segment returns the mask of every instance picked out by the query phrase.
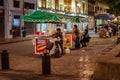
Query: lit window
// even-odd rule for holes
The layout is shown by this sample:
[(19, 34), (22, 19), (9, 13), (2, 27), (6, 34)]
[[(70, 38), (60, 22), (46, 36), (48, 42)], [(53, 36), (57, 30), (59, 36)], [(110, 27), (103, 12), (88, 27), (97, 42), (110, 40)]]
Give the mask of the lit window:
[(67, 23), (67, 30), (69, 31), (73, 30), (72, 29), (71, 23)]
[(50, 0), (46, 0), (46, 8), (51, 8), (51, 1)]
[(66, 5), (64, 5), (64, 0), (59, 0), (59, 10), (60, 10), (64, 11), (64, 7), (66, 7)]
[(46, 0), (46, 8), (55, 9), (55, 1), (53, 0)]
[(14, 16), (13, 22), (13, 26), (18, 27), (20, 27), (20, 16)]
[(42, 0), (37, 0), (38, 5), (37, 3), (38, 7), (38, 8), (42, 7)]
[(42, 23), (41, 27), (41, 31), (46, 31), (47, 29), (47, 24), (43, 23)]
[(54, 8), (55, 10), (55, 1), (53, 0), (52, 1), (51, 5), (53, 6), (51, 6), (53, 10)]

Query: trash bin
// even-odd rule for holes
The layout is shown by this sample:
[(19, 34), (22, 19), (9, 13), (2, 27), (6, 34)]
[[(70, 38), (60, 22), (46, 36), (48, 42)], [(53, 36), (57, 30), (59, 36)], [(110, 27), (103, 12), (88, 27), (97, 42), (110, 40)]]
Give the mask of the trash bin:
[(45, 75), (50, 75), (51, 73), (51, 66), (50, 57), (49, 53), (44, 53), (44, 55), (42, 57), (42, 74)]
[(23, 31), (23, 37), (26, 37), (26, 31)]

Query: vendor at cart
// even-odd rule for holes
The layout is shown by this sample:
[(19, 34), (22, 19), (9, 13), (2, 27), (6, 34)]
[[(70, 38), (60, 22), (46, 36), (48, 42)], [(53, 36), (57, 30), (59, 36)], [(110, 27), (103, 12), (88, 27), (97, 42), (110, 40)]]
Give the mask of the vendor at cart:
[(64, 53), (63, 42), (63, 36), (60, 28), (58, 28), (57, 27), (56, 32), (57, 33), (53, 34), (53, 38), (56, 38), (60, 40), (55, 41), (55, 44), (58, 49), (59, 45), (61, 49), (61, 55), (65, 54)]
[(79, 29), (78, 30), (77, 25), (74, 25), (73, 28), (73, 36), (75, 43), (75, 47), (76, 49), (80, 49), (80, 38), (79, 34), (80, 36)]

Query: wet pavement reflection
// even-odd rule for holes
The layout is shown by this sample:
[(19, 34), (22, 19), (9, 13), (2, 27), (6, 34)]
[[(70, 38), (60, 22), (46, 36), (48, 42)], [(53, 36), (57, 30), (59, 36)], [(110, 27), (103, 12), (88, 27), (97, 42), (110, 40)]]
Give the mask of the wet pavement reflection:
[(97, 57), (103, 56), (108, 52), (114, 47), (116, 46), (114, 42), (114, 39), (109, 39), (111, 38), (105, 39), (96, 38), (95, 41), (93, 38), (87, 47), (85, 48), (81, 48), (81, 49), (76, 51), (72, 51), (70, 54), (66, 54), (66, 57), (68, 58), (64, 59), (63, 60), (64, 56), (62, 59), (62, 62), (61, 60), (57, 60), (60, 62), (58, 64), (57, 62), (54, 64), (55, 68), (54, 66), (55, 72), (53, 73), (56, 73), (56, 71), (60, 74), (64, 74), (77, 75), (76, 78), (79, 78), (75, 80), (90, 80), (92, 79), (92, 75), (96, 64), (96, 61)]
[[(12, 57), (11, 62), (11, 66), (13, 70), (7, 71), (8, 72), (1, 71), (0, 74), (0, 79), (13, 80), (92, 80), (92, 76), (96, 63), (96, 59), (103, 56), (113, 48), (116, 46), (115, 43), (115, 38), (105, 38), (107, 39), (100, 38), (96, 37), (98, 38), (91, 38), (91, 40), (88, 46), (80, 49), (78, 50), (71, 50), (71, 53), (66, 54), (59, 58), (51, 58), (51, 75), (47, 76), (41, 76), (41, 71), (42, 73), (41, 66), (41, 61), (39, 57), (33, 56), (33, 54), (35, 54), (30, 52), (34, 52), (32, 48), (31, 50), (30, 42), (24, 42), (27, 44), (22, 48), (21, 46), (21, 49), (28, 48), (32, 51), (29, 51), (28, 54), (27, 51), (26, 51), (23, 53), (22, 50), (17, 49), (15, 50), (20, 50), (16, 54), (13, 48), (14, 48), (14, 45), (16, 48), (16, 44), (11, 44), (12, 48), (8, 47), (7, 47), (3, 45), (2, 48), (8, 48), (10, 52), (14, 53), (10, 55)], [(26, 52), (27, 53), (25, 55), (24, 53), (25, 53)], [(20, 43), (17, 44), (21, 45)], [(22, 44), (24, 44), (23, 42)], [(27, 45), (28, 43), (29, 45)], [(13, 77), (14, 76), (16, 77)]]

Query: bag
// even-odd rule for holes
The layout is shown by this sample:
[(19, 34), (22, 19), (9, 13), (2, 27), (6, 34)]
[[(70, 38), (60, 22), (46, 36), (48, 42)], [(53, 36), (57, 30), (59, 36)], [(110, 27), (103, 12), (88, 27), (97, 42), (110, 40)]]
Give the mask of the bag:
[(65, 51), (65, 53), (70, 53), (70, 49), (68, 48), (66, 48)]
[(72, 40), (75, 41), (76, 39), (76, 35), (74, 34), (72, 34)]

